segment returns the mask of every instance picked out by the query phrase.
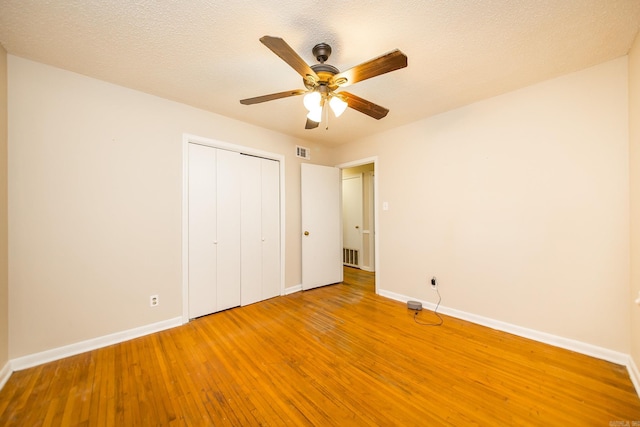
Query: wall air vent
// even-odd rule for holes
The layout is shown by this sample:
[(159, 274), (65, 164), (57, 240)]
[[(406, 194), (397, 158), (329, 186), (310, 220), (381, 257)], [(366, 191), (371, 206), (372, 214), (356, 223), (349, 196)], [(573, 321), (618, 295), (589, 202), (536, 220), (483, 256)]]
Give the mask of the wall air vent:
[(310, 149), (305, 147), (297, 146), (296, 147), (296, 156), (303, 159), (310, 160)]

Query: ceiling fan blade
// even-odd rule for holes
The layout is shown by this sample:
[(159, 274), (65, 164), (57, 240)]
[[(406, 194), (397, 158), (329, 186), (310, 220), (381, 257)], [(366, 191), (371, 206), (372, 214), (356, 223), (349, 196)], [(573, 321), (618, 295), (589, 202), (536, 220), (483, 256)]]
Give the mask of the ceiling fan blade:
[(240, 104), (249, 105), (255, 104), (287, 97), (301, 95), (307, 92), (306, 90), (298, 89), (283, 92), (270, 94), (251, 98), (240, 100)]
[(296, 71), (306, 80), (311, 80), (316, 83), (319, 79), (318, 76), (304, 60), (280, 37), (264, 36), (259, 40), (294, 69)]
[(347, 103), (349, 107), (354, 109), (371, 117), (379, 120), (379, 119), (383, 118), (388, 114), (389, 110), (357, 96), (347, 92), (341, 91), (338, 95)]
[(338, 85), (343, 87), (386, 73), (403, 68), (407, 66), (407, 56), (399, 50), (396, 49), (381, 56), (351, 68), (343, 72), (337, 74), (333, 77), (333, 81)]
[(318, 127), (319, 126), (319, 122), (316, 122), (311, 120), (307, 118), (305, 126), (305, 129), (313, 129)]

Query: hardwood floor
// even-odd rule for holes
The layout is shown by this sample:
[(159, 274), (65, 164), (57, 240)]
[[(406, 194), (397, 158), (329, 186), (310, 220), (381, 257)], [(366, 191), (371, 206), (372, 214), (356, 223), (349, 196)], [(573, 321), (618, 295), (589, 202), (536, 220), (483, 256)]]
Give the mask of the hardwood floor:
[[(344, 283), (286, 296), (196, 319), (187, 325), (14, 373), (0, 393), (0, 425), (122, 426), (137, 425), (345, 425), (349, 426), (370, 425), (608, 425), (613, 422), (640, 422), (640, 401), (624, 367), (444, 316), (442, 327), (419, 326), (405, 305), (373, 294), (373, 275), (347, 267)], [(418, 318), (426, 322), (436, 320), (432, 312), (423, 311)]]

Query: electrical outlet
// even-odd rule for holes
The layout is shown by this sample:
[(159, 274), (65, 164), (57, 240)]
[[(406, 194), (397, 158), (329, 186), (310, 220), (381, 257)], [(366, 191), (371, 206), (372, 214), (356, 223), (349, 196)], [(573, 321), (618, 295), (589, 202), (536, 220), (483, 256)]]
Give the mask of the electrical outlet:
[(159, 305), (159, 296), (157, 295), (153, 295), (151, 296), (150, 297), (150, 307), (154, 307)]
[(430, 281), (432, 289), (437, 289), (437, 280), (435, 276), (433, 276)]

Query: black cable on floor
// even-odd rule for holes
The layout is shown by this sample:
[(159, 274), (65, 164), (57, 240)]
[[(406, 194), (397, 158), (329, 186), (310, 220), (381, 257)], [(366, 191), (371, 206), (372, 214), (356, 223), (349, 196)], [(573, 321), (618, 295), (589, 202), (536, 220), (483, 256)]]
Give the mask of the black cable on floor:
[(417, 317), (419, 311), (417, 310), (415, 311), (414, 316), (414, 321), (418, 324), (424, 326), (441, 326), (443, 323), (443, 319), (437, 311), (439, 307), (442, 298), (436, 286), (436, 291), (438, 295), (438, 300), (437, 304), (433, 313), (438, 317), (439, 321), (440, 322), (434, 323), (426, 323), (418, 321)]

